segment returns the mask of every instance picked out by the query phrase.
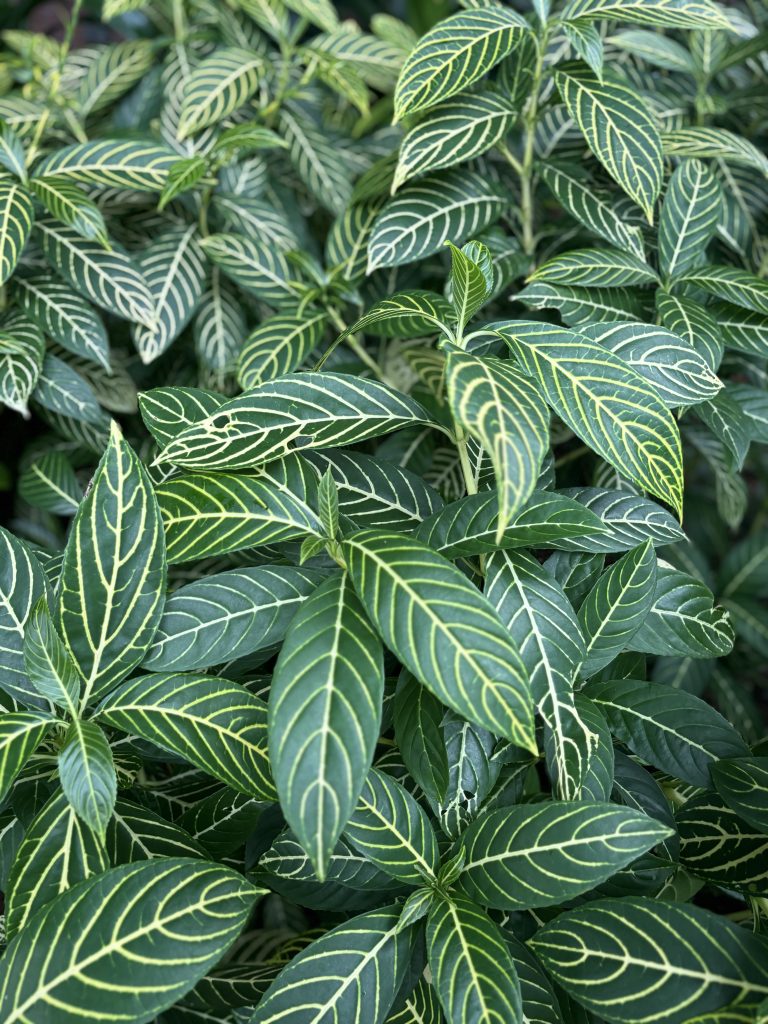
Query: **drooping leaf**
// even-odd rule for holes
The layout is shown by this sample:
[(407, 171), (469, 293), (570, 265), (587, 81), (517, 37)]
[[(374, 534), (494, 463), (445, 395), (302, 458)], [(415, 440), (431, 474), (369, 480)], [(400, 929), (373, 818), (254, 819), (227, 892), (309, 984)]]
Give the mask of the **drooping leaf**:
[(0, 285), (4, 284), (12, 275), (20, 258), (34, 223), (34, 209), (31, 197), (26, 187), (19, 183), (0, 179)]
[(275, 779), (286, 819), (310, 857), (322, 881), (331, 852), (355, 807), (372, 759), (379, 731), (384, 678), (382, 649), (346, 574), (325, 581), (305, 603), (293, 619), (275, 667), (269, 699), (270, 756), (274, 766)]
[(74, 718), (68, 730), (58, 758), (59, 775), (63, 791), (75, 812), (90, 829), (103, 840), (116, 798), (117, 783), (112, 754), (108, 739), (99, 726), (92, 722)]

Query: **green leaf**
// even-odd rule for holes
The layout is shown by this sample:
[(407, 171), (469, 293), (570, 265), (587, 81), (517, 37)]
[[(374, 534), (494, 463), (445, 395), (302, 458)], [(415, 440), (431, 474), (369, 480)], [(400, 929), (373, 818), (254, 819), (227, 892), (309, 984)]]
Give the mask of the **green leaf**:
[(12, 312), (0, 320), (0, 402), (29, 419), (28, 401), (38, 382), (44, 359), (45, 345), (43, 336), (36, 324), (22, 313)]
[(699, 580), (679, 570), (665, 566), (659, 566), (653, 599), (643, 626), (633, 637), (630, 645), (633, 649), (652, 654), (702, 658), (720, 657), (730, 653), (733, 645), (733, 632), (727, 611), (722, 606), (714, 605), (712, 592)]
[(481, 93), (467, 93), (448, 100), (432, 108), (418, 124), (407, 133), (401, 144), (392, 185), (393, 193), (409, 179), (465, 162), (487, 151), (504, 138), (516, 120), (517, 112), (502, 95), (489, 90)]
[(533, 750), (532, 705), (526, 673), (518, 653), (493, 608), (459, 570), (419, 541), (378, 529), (355, 533), (341, 544), (348, 569), (365, 608), (385, 642), (407, 668), (442, 701), (467, 719), (506, 737), (526, 749)]
[(444, 19), (421, 38), (408, 56), (401, 70), (395, 91), (395, 121), (407, 115), (431, 107), (465, 89), (489, 71), (514, 49), (529, 26), (515, 10), (492, 6), (462, 11)]
[(80, 117), (86, 118), (110, 106), (143, 79), (155, 61), (155, 48), (151, 41), (144, 39), (134, 39), (105, 46), (88, 67), (79, 84), (76, 96)]
[(255, 92), (259, 84), (264, 63), (263, 58), (260, 54), (234, 47), (219, 47), (192, 70), (185, 82), (177, 138), (183, 140), (208, 126), (219, 122), (245, 103)]
[(438, 805), (444, 800), (449, 781), (449, 767), (443, 732), (441, 727), (445, 712), (444, 706), (405, 669), (399, 679), (393, 700), (393, 720), (395, 736), (400, 754), (408, 770), (430, 801)]
[(562, 539), (558, 545), (561, 549), (603, 552), (626, 551), (650, 539), (657, 548), (684, 540), (685, 533), (671, 514), (655, 503), (644, 497), (625, 491), (586, 487), (563, 489), (559, 494), (581, 503), (601, 519), (605, 533), (582, 537), (573, 541)]
[[(526, 372), (539, 382), (551, 407), (584, 441), (618, 470), (654, 495), (670, 503), (680, 516), (682, 511), (682, 461), (679, 431), (672, 417), (652, 387), (620, 358), (576, 333), (536, 322), (508, 322), (495, 326)], [(596, 419), (592, 410), (600, 410), (600, 418)]]
[(589, 181), (574, 174), (571, 168), (551, 163), (545, 163), (542, 168), (542, 177), (553, 194), (566, 211), (592, 231), (617, 247), (640, 259), (644, 260), (644, 245), (641, 231), (638, 227), (628, 225), (609, 203), (596, 196), (594, 188)]
[(17, 853), (9, 879), (6, 894), (6, 934), (10, 940), (25, 926), (31, 917), (54, 898), (78, 883), (105, 870), (110, 866), (102, 844), (97, 835), (76, 815), (64, 793), (58, 791), (44, 805), (32, 820)]
[(587, 248), (573, 250), (554, 256), (539, 265), (527, 280), (539, 282), (549, 282), (557, 284), (616, 287), (648, 284), (657, 282), (656, 274), (645, 262), (630, 253), (601, 248)]
[[(121, 866), (87, 879), (47, 904), (10, 943), (0, 970), (0, 1012), (7, 1024), (40, 1023), (49, 1018), (52, 1000), (61, 1024), (69, 1024), (103, 1014), (106, 991), (113, 1011), (130, 1021), (148, 1021), (182, 997), (209, 968), (218, 961), (244, 927), (259, 891), (230, 868), (186, 859), (166, 859)], [(56, 937), (65, 933), (77, 937), (64, 948), (56, 942)], [(42, 948), (49, 952), (45, 957), (34, 954)], [(130, 986), (117, 982), (130, 976)]]
[(587, 652), (580, 627), (569, 601), (557, 581), (532, 557), (524, 552), (497, 552), (489, 558), (486, 567), (485, 593), (517, 645), (529, 675), (530, 683), (537, 709), (553, 738), (554, 759), (551, 767), (558, 796), (565, 800), (578, 799), (597, 738), (580, 716), (574, 700), (574, 678)]
[(277, 799), (269, 771), (267, 752), (267, 708), (264, 702), (237, 684), (226, 680), (193, 674), (148, 674), (126, 682), (106, 698), (99, 707), (95, 717), (100, 722), (138, 736), (173, 752), (239, 792), (265, 800)]
[(293, 619), (275, 666), (269, 701), (270, 753), (281, 803), (286, 819), (311, 859), (318, 877), (323, 881), (332, 850), (355, 807), (372, 760), (379, 733), (384, 682), (383, 655), (380, 640), (369, 623), (346, 574), (326, 580), (304, 604)]
[(110, 745), (103, 731), (96, 723), (75, 718), (70, 725), (58, 757), (59, 775), (63, 791), (76, 814), (103, 840), (115, 803), (117, 787), (116, 775)]
[(692, 159), (681, 162), (670, 179), (662, 206), (659, 224), (659, 258), (661, 271), (669, 279), (684, 273), (698, 262), (715, 232), (721, 215), (723, 201), (720, 184), (712, 172), (700, 160)]
[(63, 347), (74, 354), (93, 361), (109, 371), (110, 365), (107, 335), (103, 324), (90, 305), (59, 279), (47, 274), (19, 277), (14, 283), (14, 289), (24, 312), (46, 334)]
[(748, 749), (736, 730), (720, 714), (698, 697), (664, 684), (625, 679), (590, 683), (584, 692), (607, 717), (614, 737), (645, 761), (694, 786), (705, 788), (709, 786), (709, 766), (719, 758), (748, 756)]
[(327, 317), (324, 312), (315, 312), (308, 315), (301, 316), (285, 314), (271, 317), (261, 323), (244, 341), (238, 358), (238, 381), (244, 391), (298, 369), (318, 346), (323, 338)]
[(401, 292), (377, 302), (369, 311), (342, 334), (342, 338), (349, 334), (362, 331), (379, 336), (394, 338), (412, 338), (442, 330), (446, 332), (446, 325), (452, 317), (452, 307), (443, 297), (435, 293), (426, 291)]
[(17, 133), (3, 120), (0, 124), (0, 165), (25, 182), (27, 178), (26, 165), (26, 157), (23, 145)]
[(564, 13), (565, 18), (616, 18), (622, 21), (660, 27), (709, 30), (729, 28), (730, 24), (722, 10), (709, 0), (569, 0)]
[(288, 566), (261, 566), (233, 570), (206, 576), (176, 589), (166, 599), (163, 614), (142, 666), (154, 671), (198, 671), (270, 647), (283, 641), (287, 630), (297, 611), (322, 581), (325, 576), (316, 570), (295, 568)]
[(492, 255), (486, 246), (476, 241), (470, 242), (459, 249), (449, 241), (448, 245), (451, 252), (450, 294), (459, 331), (463, 329), (474, 314), (481, 308), (493, 283)]
[(52, 153), (34, 170), (36, 177), (54, 175), (58, 178), (67, 178), (77, 183), (119, 188), (136, 189), (142, 191), (160, 191), (165, 184), (170, 168), (178, 159), (178, 154), (168, 147), (155, 142), (119, 139), (100, 139), (69, 146)]
[(665, 404), (672, 408), (708, 401), (717, 395), (723, 387), (722, 383), (712, 371), (704, 357), (691, 348), (690, 344), (667, 330), (651, 325), (632, 323), (608, 323), (581, 328), (582, 335), (603, 346), (621, 358), (651, 384)]
[(346, 207), (352, 195), (352, 180), (344, 159), (339, 160), (339, 150), (332, 135), (318, 123), (318, 109), (289, 101), (281, 106), (278, 116), (280, 133), (288, 144), (288, 156), (297, 174), (311, 195), (325, 208), (335, 214), (340, 214)]
[(556, 82), (567, 108), (583, 133), (591, 150), (616, 182), (644, 211), (649, 223), (653, 223), (654, 204), (660, 193), (663, 179), (662, 144), (656, 124), (645, 108), (642, 96), (618, 79), (607, 74), (602, 81), (589, 69), (580, 64), (568, 64), (556, 72)]
[(726, 803), (743, 819), (763, 833), (768, 833), (768, 758), (764, 757), (724, 758), (711, 765), (711, 777), (717, 791)]
[(162, 459), (189, 469), (214, 468), (219, 471), (254, 467), (288, 454), (294, 447), (309, 448), (332, 447), (360, 441), (416, 423), (430, 422), (429, 415), (416, 401), (383, 384), (350, 375), (335, 373), (291, 374), (266, 382), (221, 406), (216, 412), (178, 434), (164, 449)]
[(639, 292), (622, 287), (618, 288), (585, 287), (566, 285), (556, 285), (544, 282), (531, 282), (515, 297), (530, 309), (536, 310), (554, 308), (558, 310), (564, 323), (569, 327), (622, 320), (642, 320), (646, 306)]
[(194, 322), (194, 337), (196, 353), (201, 366), (208, 373), (204, 380), (213, 387), (226, 388), (237, 367), (237, 361), (243, 339), (247, 334), (246, 321), (239, 297), (225, 281), (219, 268), (213, 266), (210, 277), (210, 287), (201, 300)]
[(553, 492), (535, 491), (530, 500), (497, 541), (498, 527), (498, 501), (494, 492), (482, 491), (447, 505), (424, 521), (416, 530), (416, 538), (450, 559), (481, 554), (491, 554), (499, 548), (534, 547), (558, 547), (570, 539), (574, 545), (580, 544), (583, 535), (600, 534), (603, 529), (597, 517), (578, 502)]
[(459, 848), (466, 854), (458, 885), (469, 897), (482, 905), (502, 910), (517, 910), (558, 905), (591, 890), (671, 834), (671, 829), (650, 817), (634, 810), (603, 802), (548, 802), (490, 812), (468, 827), (459, 841)]
[(67, 363), (48, 353), (45, 357), (32, 398), (37, 404), (71, 419), (91, 424), (96, 428), (95, 434), (101, 437), (103, 444), (108, 444), (110, 419), (101, 407), (95, 394), (83, 377)]
[(180, 856), (207, 859), (206, 850), (180, 826), (169, 822), (148, 808), (118, 797), (112, 816), (107, 828), (106, 846), (112, 865), (132, 863), (136, 861)]
[(80, 682), (75, 666), (56, 630), (46, 603), (42, 599), (36, 606), (25, 627), (23, 645), (24, 666), (30, 681), (39, 694), (60, 707), (71, 711), (76, 707), (79, 696)]
[(47, 714), (32, 712), (12, 712), (0, 714), (0, 801), (5, 799), (16, 777), (55, 721), (53, 717)]
[[(656, 307), (662, 325), (686, 342), (703, 357), (712, 370), (716, 370), (720, 363), (723, 355), (723, 335), (725, 331), (722, 324), (717, 322), (709, 309), (690, 299), (671, 294), (659, 289), (656, 293)], [(738, 310), (739, 314), (745, 317), (753, 315)]]
[(25, 544), (0, 526), (0, 668), (2, 672), (2, 690), (23, 701), (30, 696), (31, 689), (27, 674), (23, 652), (25, 627), (38, 603), (45, 593), (45, 578), (42, 568)]
[(58, 601), (58, 623), (65, 645), (84, 681), (83, 703), (108, 691), (144, 659), (162, 614), (166, 578), (165, 557), (160, 513), (145, 470), (114, 424), (108, 447), (103, 456), (89, 490), (76, 515), (64, 555)]
[(30, 189), (41, 202), (45, 208), (55, 219), (72, 228), (75, 233), (88, 240), (96, 240), (102, 246), (109, 247), (107, 230), (102, 213), (93, 201), (75, 184), (68, 179), (52, 176), (48, 177), (34, 178), (30, 181)]
[(579, 610), (579, 620), (586, 643), (586, 655), (582, 668), (583, 675), (588, 678), (609, 664), (623, 650), (627, 647), (643, 624), (653, 603), (657, 573), (657, 560), (652, 541), (648, 541), (629, 551), (603, 574), (586, 597)]
[(158, 211), (162, 211), (174, 198), (192, 189), (206, 174), (208, 167), (208, 161), (203, 157), (198, 155), (179, 160), (170, 167), (168, 177), (159, 197), (158, 202)]
[(754, 896), (764, 896), (768, 891), (768, 835), (743, 820), (717, 793), (705, 792), (692, 796), (676, 813), (675, 818), (680, 840), (680, 864), (685, 870), (709, 883)]
[(53, 269), (61, 273), (74, 289), (94, 303), (116, 316), (152, 328), (155, 318), (154, 301), (148, 285), (134, 263), (129, 257), (114, 249), (107, 251), (95, 242), (85, 239), (69, 228), (49, 219), (36, 222), (44, 253)]
[[(653, 31), (637, 29), (635, 30), (624, 30), (610, 36), (608, 42), (654, 66), (668, 70), (694, 74), (697, 68), (691, 54), (684, 46), (672, 39)], [(664, 132), (661, 138), (664, 142)]]
[(178, 336), (192, 317), (202, 297), (205, 285), (206, 267), (195, 225), (183, 229), (173, 230), (155, 240), (138, 257), (137, 266), (153, 297), (154, 315), (152, 326), (136, 326), (133, 330), (133, 340), (143, 364), (156, 360)]
[(288, 488), (281, 488), (269, 477), (198, 473), (175, 477), (155, 489), (164, 528), (167, 558), (170, 563), (181, 562), (302, 537), (308, 534), (321, 535), (321, 525), (315, 514), (302, 499), (294, 496)]
[(411, 960), (413, 939), (410, 929), (398, 929), (400, 907), (387, 907), (360, 915), (335, 927), (294, 956), (270, 987), (251, 1018), (251, 1024), (268, 1024), (290, 1016), (292, 1024), (311, 1024), (324, 1018), (351, 1021), (364, 1018), (367, 1024), (383, 1024), (395, 999)]
[(409, 531), (443, 505), (439, 495), (417, 475), (391, 463), (376, 460), (359, 452), (339, 450), (307, 453), (307, 458), (321, 473), (330, 470), (337, 490), (340, 514), (347, 518), (359, 528), (380, 528)]
[(297, 284), (291, 280), (290, 268), (283, 252), (267, 242), (232, 233), (221, 233), (207, 236), (199, 241), (206, 256), (239, 286), (275, 308), (295, 307), (299, 291)]
[(372, 768), (365, 779), (355, 808), (344, 827), (344, 837), (380, 869), (400, 881), (413, 886), (419, 886), (436, 878), (440, 858), (436, 837), (426, 813), (406, 789), (388, 775)]
[(764, 315), (768, 314), (768, 283), (755, 275), (735, 267), (710, 265), (686, 271), (680, 279), (737, 306)]
[(716, 127), (697, 126), (676, 128), (662, 133), (662, 141), (665, 155), (678, 157), (717, 158), (721, 159), (727, 164), (738, 166), (750, 167), (764, 175), (768, 173), (768, 157), (748, 140), (732, 132)]
[(535, 386), (511, 364), (492, 357), (481, 357), (453, 350), (448, 353), (446, 369), (446, 386), (448, 398), (455, 421), (481, 444), (491, 459), (496, 479), (498, 502), (497, 542), (501, 541), (504, 531), (532, 495), (549, 442), (549, 415), (545, 404)]
[(586, 63), (598, 78), (602, 80), (604, 64), (604, 42), (599, 30), (585, 18), (581, 19), (563, 21), (563, 31), (575, 54)]
[(75, 514), (83, 496), (83, 492), (72, 466), (63, 453), (54, 451), (46, 453), (31, 463), (18, 478), (18, 494), (31, 506), (60, 515), (71, 516)]
[(368, 249), (368, 274), (377, 269), (410, 263), (439, 251), (449, 239), (458, 245), (479, 233), (499, 218), (508, 206), (509, 200), (503, 189), (473, 171), (453, 169), (412, 182), (386, 203), (375, 221)]
[(429, 966), (448, 1024), (471, 1024), (498, 1021), (519, 1024), (524, 1020), (517, 972), (508, 948), (498, 927), (482, 909), (460, 896), (437, 894), (430, 911), (427, 928), (427, 946)]
[(723, 917), (700, 908), (640, 897), (598, 900), (561, 915), (538, 931), (530, 943), (550, 974), (578, 1002), (610, 1022), (633, 1024), (639, 1020), (669, 1024), (682, 1024), (693, 1015), (724, 1006), (735, 999), (758, 998), (768, 992), (768, 976), (764, 942)]
[(31, 231), (34, 220), (34, 209), (30, 195), (26, 188), (19, 183), (0, 179), (0, 285), (4, 284), (13, 274)]
[(217, 410), (226, 400), (225, 396), (206, 390), (197, 388), (159, 387), (140, 393), (138, 400), (139, 408), (145, 425), (161, 449), (189, 426), (200, 421)]

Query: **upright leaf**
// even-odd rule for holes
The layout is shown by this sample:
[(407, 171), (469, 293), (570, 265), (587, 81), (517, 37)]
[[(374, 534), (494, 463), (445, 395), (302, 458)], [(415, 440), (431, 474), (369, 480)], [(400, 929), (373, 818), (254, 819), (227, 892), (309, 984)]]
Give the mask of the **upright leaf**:
[(142, 661), (150, 645), (162, 613), (166, 578), (165, 552), (159, 508), (144, 468), (115, 425), (90, 489), (75, 518), (64, 555), (58, 601), (58, 619), (62, 638), (84, 682), (83, 703), (108, 691)]

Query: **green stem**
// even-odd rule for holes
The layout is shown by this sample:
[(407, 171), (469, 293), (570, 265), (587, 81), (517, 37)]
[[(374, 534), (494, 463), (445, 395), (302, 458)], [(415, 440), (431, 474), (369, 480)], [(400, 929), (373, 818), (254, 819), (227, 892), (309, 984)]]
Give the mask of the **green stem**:
[(520, 209), (522, 244), (524, 253), (532, 258), (535, 252), (533, 185), (533, 170), (535, 154), (535, 134), (538, 118), (540, 92), (549, 31), (549, 27), (544, 25), (537, 40), (537, 56), (532, 81), (530, 99), (524, 114), (523, 152), (520, 169), (521, 201)]
[[(372, 372), (379, 381), (387, 383), (386, 379), (379, 365), (370, 355), (355, 335), (347, 335), (344, 340), (349, 347)], [(329, 315), (334, 325), (341, 334), (347, 330), (347, 326), (336, 309), (330, 308)], [(336, 346), (334, 344), (323, 357), (317, 368), (319, 368)]]
[(462, 434), (456, 438), (456, 441), (460, 463), (468, 496), (469, 495), (477, 494), (478, 490), (476, 478), (469, 458), (467, 440), (467, 436)]

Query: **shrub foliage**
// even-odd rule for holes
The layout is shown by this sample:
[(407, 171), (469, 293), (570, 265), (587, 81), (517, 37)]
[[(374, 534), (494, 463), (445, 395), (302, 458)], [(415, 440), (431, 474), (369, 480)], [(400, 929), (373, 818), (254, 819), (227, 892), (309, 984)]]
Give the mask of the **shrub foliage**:
[(60, 42), (16, 26), (5, 29), (0, 67), (0, 390), (6, 429), (23, 438), (9, 527), (0, 534), (0, 885), (5, 898), (0, 1017), (6, 1024), (278, 1024), (751, 1024), (768, 1019), (768, 759), (760, 701), (768, 643), (768, 463), (768, 208), (766, 7), (689, 0), (533, 0), (529, 6), (473, 0), (451, 13), (414, 4), (408, 22), (383, 11), (345, 20), (327, 0), (104, 0), (102, 43), (78, 41), (79, 0)]

